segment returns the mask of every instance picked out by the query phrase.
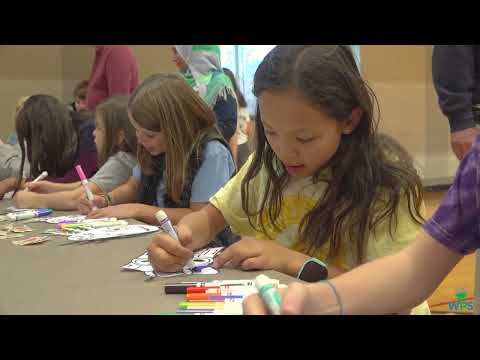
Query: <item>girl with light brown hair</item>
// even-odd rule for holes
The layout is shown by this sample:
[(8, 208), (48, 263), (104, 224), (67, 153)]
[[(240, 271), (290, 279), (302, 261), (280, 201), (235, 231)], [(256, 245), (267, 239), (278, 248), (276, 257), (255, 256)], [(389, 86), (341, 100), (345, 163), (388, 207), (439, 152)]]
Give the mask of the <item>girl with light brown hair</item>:
[[(128, 182), (104, 196), (95, 196), (91, 204), (84, 196), (80, 199), (79, 210), (91, 218), (108, 217), (133, 218), (152, 224), (156, 224), (155, 214), (161, 207), (175, 224), (186, 214), (201, 209), (218, 190), (228, 181), (235, 171), (235, 167), (228, 145), (217, 128), (214, 113), (181, 76), (173, 74), (158, 74), (151, 76), (138, 86), (129, 101), (128, 115), (137, 135), (138, 143), (137, 157), (139, 162)], [(91, 211), (94, 204), (99, 210)]]

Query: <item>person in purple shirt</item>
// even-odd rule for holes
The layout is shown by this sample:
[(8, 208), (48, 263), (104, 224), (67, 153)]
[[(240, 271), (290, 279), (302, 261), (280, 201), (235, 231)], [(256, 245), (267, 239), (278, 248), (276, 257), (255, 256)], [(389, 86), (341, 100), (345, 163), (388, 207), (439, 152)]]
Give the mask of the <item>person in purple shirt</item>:
[[(281, 290), (282, 300), (282, 314), (391, 314), (405, 308), (412, 308), (428, 298), (465, 254), (470, 254), (480, 248), (480, 137), (477, 137), (470, 150), (465, 156), (458, 169), (454, 182), (434, 215), (427, 221), (414, 242), (403, 250), (393, 255), (370, 262), (332, 280), (311, 284), (291, 283), (286, 290)], [(244, 300), (244, 314), (267, 314), (268, 310), (258, 295), (252, 295)]]
[[(93, 136), (95, 128), (94, 115), (88, 112), (72, 112), (63, 104), (54, 97), (49, 95), (35, 95), (28, 98), (16, 117), (16, 130), (21, 151), (21, 162), (17, 177), (8, 178), (0, 182), (0, 199), (6, 193), (12, 191), (16, 192), (24, 188), (25, 180), (32, 180), (45, 171), (50, 175), (45, 179), (53, 182), (66, 183), (79, 181), (75, 168), (76, 165), (81, 165), (87, 177), (93, 176), (97, 170), (97, 154)], [(30, 164), (30, 172), (24, 174), (24, 167), (26, 158)]]

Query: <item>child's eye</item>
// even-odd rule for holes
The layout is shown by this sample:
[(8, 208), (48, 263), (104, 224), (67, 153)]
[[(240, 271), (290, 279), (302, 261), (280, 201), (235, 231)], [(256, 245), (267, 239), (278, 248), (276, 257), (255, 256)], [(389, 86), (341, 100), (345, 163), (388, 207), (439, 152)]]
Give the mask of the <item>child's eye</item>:
[(301, 143), (308, 143), (314, 140), (316, 138), (312, 137), (310, 138), (297, 138), (297, 142), (298, 141)]
[(274, 131), (271, 131), (265, 130), (265, 134), (269, 136), (272, 136), (276, 134)]

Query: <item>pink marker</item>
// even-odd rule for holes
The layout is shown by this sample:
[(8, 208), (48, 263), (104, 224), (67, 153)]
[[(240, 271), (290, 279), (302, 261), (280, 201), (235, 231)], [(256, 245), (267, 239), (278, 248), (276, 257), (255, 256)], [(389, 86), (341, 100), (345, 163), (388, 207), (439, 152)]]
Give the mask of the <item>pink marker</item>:
[(88, 199), (93, 206), (92, 205), (92, 210), (97, 210), (98, 208), (94, 205), (93, 204), (93, 200), (94, 198), (92, 193), (88, 186), (88, 181), (85, 175), (81, 166), (82, 165), (76, 165), (75, 168), (79, 177), (81, 181), (82, 186), (83, 186)]

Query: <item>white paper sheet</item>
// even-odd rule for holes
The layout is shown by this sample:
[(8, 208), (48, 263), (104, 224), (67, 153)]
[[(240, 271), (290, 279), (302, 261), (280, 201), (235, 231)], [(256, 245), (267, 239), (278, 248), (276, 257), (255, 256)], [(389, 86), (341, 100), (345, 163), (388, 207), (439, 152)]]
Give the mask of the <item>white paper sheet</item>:
[[(209, 275), (218, 274), (217, 270), (206, 265), (212, 264), (215, 256), (225, 248), (222, 247), (217, 247), (213, 248), (208, 248), (200, 250), (194, 253), (193, 261), (197, 266), (207, 266), (195, 271), (193, 268), (185, 268), (186, 273), (194, 275)], [(152, 266), (149, 262), (147, 252), (133, 259), (127, 264), (121, 267), (124, 269), (144, 272), (147, 277), (171, 277), (185, 274), (185, 272), (171, 273), (155, 273)]]

